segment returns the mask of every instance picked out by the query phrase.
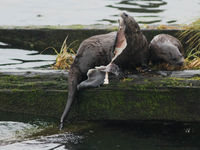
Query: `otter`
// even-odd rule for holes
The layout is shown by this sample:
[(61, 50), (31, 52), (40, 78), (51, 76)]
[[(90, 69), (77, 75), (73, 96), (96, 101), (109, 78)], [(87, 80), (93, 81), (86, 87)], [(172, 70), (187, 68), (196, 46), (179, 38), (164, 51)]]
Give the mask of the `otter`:
[(184, 62), (184, 58), (183, 56), (184, 52), (183, 47), (180, 41), (176, 38), (170, 35), (166, 34), (159, 34), (154, 37), (150, 43), (149, 47), (150, 55), (151, 60), (153, 64), (163, 63), (169, 63), (170, 65), (181, 66), (182, 66)]
[(63, 127), (63, 122), (65, 117), (67, 116), (70, 109), (72, 103), (75, 97), (77, 90), (77, 85), (82, 81), (86, 79), (86, 77), (88, 70), (93, 68), (96, 66), (107, 65), (111, 60), (113, 47), (114, 47), (115, 40), (117, 33), (115, 32), (111, 32), (111, 33), (94, 36), (91, 37), (83, 41), (80, 45), (73, 63), (72, 64), (69, 71), (68, 78), (68, 97), (66, 105), (63, 113), (60, 120), (60, 129), (64, 128)]
[(113, 74), (117, 76), (119, 75), (119, 67), (116, 65), (112, 63), (106, 66), (103, 66), (95, 67), (95, 69), (90, 69), (87, 74), (88, 78), (88, 79), (80, 83), (77, 87), (78, 91), (79, 90), (83, 88), (96, 87), (98, 87), (103, 84), (108, 84), (109, 82), (108, 78), (108, 74)]
[[(95, 68), (95, 66), (101, 66), (101, 65), (105, 66), (111, 62), (115, 64), (123, 69), (128, 69), (130, 70), (135, 69), (136, 66), (146, 66), (147, 62), (148, 50), (148, 43), (146, 39), (142, 33), (137, 23), (134, 18), (130, 16), (123, 12), (120, 16), (118, 31), (100, 35), (93, 36), (83, 41), (80, 45), (73, 63), (69, 71), (68, 82), (68, 99), (63, 113), (60, 120), (60, 129), (62, 129), (63, 125), (64, 118), (67, 116), (74, 98), (77, 91), (77, 85), (82, 81), (86, 79), (86, 76), (89, 69)], [(116, 59), (112, 59), (116, 57)]]

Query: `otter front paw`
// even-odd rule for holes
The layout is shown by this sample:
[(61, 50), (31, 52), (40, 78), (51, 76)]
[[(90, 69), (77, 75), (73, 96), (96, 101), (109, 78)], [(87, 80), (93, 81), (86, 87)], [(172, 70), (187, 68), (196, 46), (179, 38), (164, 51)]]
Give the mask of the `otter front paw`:
[(107, 71), (105, 74), (104, 84), (109, 84), (108, 73)]

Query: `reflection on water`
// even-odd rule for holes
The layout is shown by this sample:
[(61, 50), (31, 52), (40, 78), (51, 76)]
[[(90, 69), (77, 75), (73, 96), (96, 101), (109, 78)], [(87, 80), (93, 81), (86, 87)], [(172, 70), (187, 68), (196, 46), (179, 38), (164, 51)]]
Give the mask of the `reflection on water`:
[(122, 1), (116, 4), (116, 6), (109, 5), (106, 7), (116, 8), (120, 10), (127, 11), (127, 12), (144, 13), (159, 13), (165, 11), (159, 7), (163, 5), (164, 5), (168, 4), (167, 3), (161, 0), (156, 0), (158, 1), (153, 0), (152, 2), (152, 0), (146, 1), (135, 1), (125, 0), (127, 1)]
[(33, 140), (28, 140), (21, 142), (17, 142), (9, 145), (1, 146), (0, 145), (0, 149), (7, 150), (42, 150), (65, 150), (69, 148), (65, 145), (68, 143), (72, 143), (75, 145), (79, 143), (79, 141), (81, 141), (83, 137), (81, 136), (76, 135), (69, 133), (65, 133), (63, 134), (59, 134), (48, 136), (43, 136), (37, 139)]
[(56, 58), (56, 56), (54, 55), (48, 55), (38, 54), (38, 52), (36, 51), (24, 50), (20, 49), (8, 48), (0, 48), (0, 69), (24, 69), (37, 68), (45, 66), (49, 66), (53, 64), (55, 62)]
[[(0, 112), (0, 149), (3, 150), (64, 150), (134, 150), (132, 149), (141, 150), (199, 150), (200, 144), (199, 142), (200, 138), (200, 123), (162, 122), (112, 122), (97, 122), (99, 123), (86, 129), (77, 135), (72, 133), (54, 133), (54, 135), (46, 136), (46, 135), (37, 137), (33, 139), (26, 138), (26, 135), (32, 133), (31, 131), (45, 130), (45, 126), (47, 127), (55, 122), (55, 120), (44, 119), (38, 119), (37, 116), (23, 115), (12, 113), (4, 113)], [(88, 124), (86, 122), (82, 124), (84, 127)], [(38, 128), (41, 124), (44, 128)], [(81, 124), (78, 125), (81, 129)], [(42, 133), (47, 133), (48, 129), (47, 131)]]
[(160, 16), (160, 12), (161, 14), (164, 10), (163, 5), (167, 5), (167, 2), (166, 2), (162, 0), (142, 0), (144, 1), (138, 0), (124, 0), (120, 2), (113, 5), (108, 5), (107, 7), (113, 8), (117, 9), (121, 11), (125, 11), (129, 13), (130, 14), (134, 14), (134, 16), (138, 17), (140, 21), (138, 21), (139, 23), (146, 24), (150, 24), (155, 23), (163, 21), (162, 20)]
[[(114, 9), (118, 11), (119, 12), (126, 12), (135, 18), (138, 23), (143, 24), (187, 24), (199, 18), (200, 11), (199, 7), (199, 0), (187, 1), (189, 0), (137, 0), (121, 0), (118, 2), (116, 2), (110, 5), (106, 5), (106, 7)], [(116, 22), (117, 18), (115, 17), (117, 14), (113, 15), (112, 14), (112, 18), (103, 19), (100, 21), (106, 21), (111, 23)]]
[(10, 121), (0, 121), (0, 146), (3, 145), (7, 145), (5, 144), (11, 143), (18, 140), (24, 136), (26, 135), (26, 137), (29, 130), (29, 134), (33, 133), (37, 127), (37, 126), (29, 124), (29, 123), (16, 122)]
[(142, 24), (165, 24), (176, 23), (180, 24), (185, 23), (189, 23), (193, 21), (199, 17), (200, 11), (199, 6), (200, 8), (199, 0), (139, 0), (14, 0), (1, 0), (0, 11), (0, 16), (1, 20), (0, 25), (15, 25), (19, 26), (24, 25), (62, 25), (81, 24), (85, 25), (96, 24), (108, 24), (110, 23), (115, 24), (118, 17), (121, 12), (126, 12), (135, 17), (138, 22)]
[(89, 150), (87, 149), (98, 150), (135, 150), (133, 149), (140, 150), (199, 150), (200, 144), (199, 142), (200, 138), (199, 130), (200, 132), (199, 124), (195, 124), (171, 123), (167, 124), (159, 123), (151, 123), (145, 122), (147, 123), (127, 123), (129, 124), (120, 123), (119, 125), (113, 124), (108, 125), (108, 124), (104, 126), (86, 133), (84, 133), (85, 138), (83, 142), (73, 146), (74, 149)]
[[(70, 146), (66, 147), (66, 144), (71, 144), (75, 145), (79, 143), (83, 138), (83, 136), (76, 135), (72, 133), (63, 133), (46, 136), (32, 137), (32, 134), (37, 133), (42, 131), (46, 132), (43, 134), (49, 134), (44, 130), (49, 127), (53, 130), (55, 129), (51, 126), (54, 126), (55, 120), (56, 119), (50, 118), (43, 118), (35, 116), (29, 115), (12, 113), (0, 112), (0, 150), (48, 150), (46, 149), (66, 150)], [(56, 128), (57, 133), (59, 130)]]

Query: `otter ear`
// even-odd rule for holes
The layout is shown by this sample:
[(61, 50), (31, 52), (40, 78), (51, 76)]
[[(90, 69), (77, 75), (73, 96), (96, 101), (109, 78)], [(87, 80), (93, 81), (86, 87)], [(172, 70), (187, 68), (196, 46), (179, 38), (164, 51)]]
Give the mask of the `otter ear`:
[(114, 51), (114, 57), (113, 57), (111, 62), (113, 62), (117, 57), (118, 56), (119, 56), (126, 47), (127, 45), (127, 41), (125, 35), (125, 27), (119, 26), (119, 27), (116, 38), (115, 42)]

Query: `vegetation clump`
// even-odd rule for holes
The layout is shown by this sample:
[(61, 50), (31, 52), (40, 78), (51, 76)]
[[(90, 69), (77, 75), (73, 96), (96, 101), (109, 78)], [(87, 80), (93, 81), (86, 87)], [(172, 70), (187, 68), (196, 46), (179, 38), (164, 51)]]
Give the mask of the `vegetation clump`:
[(49, 47), (44, 50), (51, 49), (53, 49), (57, 55), (56, 62), (52, 67), (55, 69), (65, 69), (69, 70), (70, 67), (74, 60), (76, 54), (72, 48), (70, 48), (76, 41), (73, 42), (68, 46), (66, 42), (68, 37), (69, 36), (67, 36), (64, 41), (61, 47), (60, 52), (59, 52), (53, 47)]
[(186, 56), (185, 62), (184, 69), (200, 69), (200, 19), (198, 19), (198, 20), (189, 25), (184, 31), (179, 33), (179, 36), (180, 40), (185, 41), (185, 45), (186, 49), (185, 48)]
[(166, 29), (170, 30), (168, 29), (173, 30), (177, 29), (175, 30), (179, 29), (184, 30), (188, 27), (185, 25), (170, 25), (172, 26), (168, 25), (158, 25), (154, 26), (150, 25), (152, 26), (148, 25), (145, 25), (141, 26), (141, 28), (152, 29), (165, 30)]
[[(186, 59), (185, 60), (184, 69), (200, 69), (200, 51), (198, 50), (197, 52), (194, 48), (188, 55)], [(194, 51), (196, 52), (193, 52)]]

